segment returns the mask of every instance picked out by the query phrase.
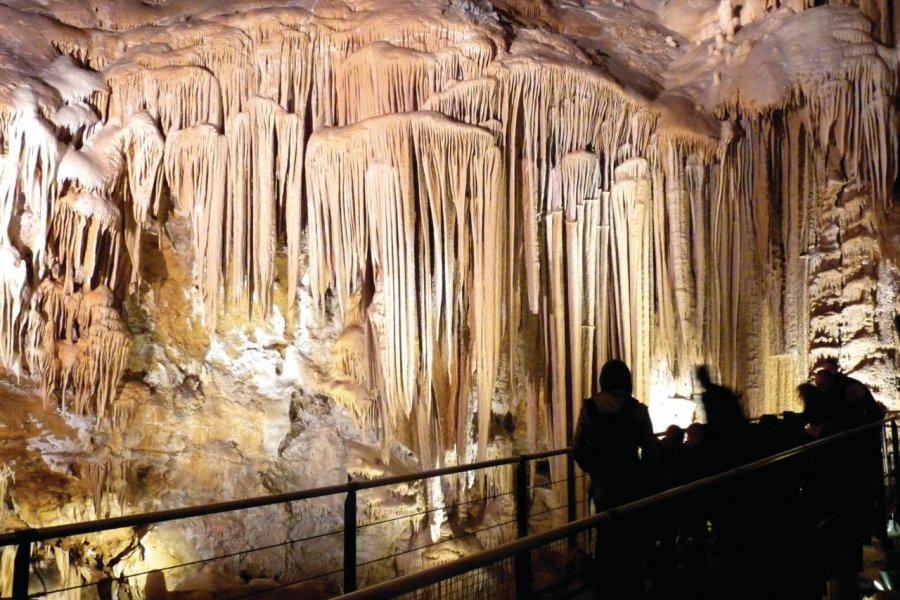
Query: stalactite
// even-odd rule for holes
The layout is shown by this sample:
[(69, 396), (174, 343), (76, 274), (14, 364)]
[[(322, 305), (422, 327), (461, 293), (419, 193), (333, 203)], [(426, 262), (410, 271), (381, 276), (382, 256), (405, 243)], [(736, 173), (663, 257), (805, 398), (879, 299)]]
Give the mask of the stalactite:
[(107, 83), (110, 89), (108, 117), (114, 117), (123, 123), (133, 115), (143, 111), (148, 112), (159, 124), (164, 135), (173, 132), (206, 123), (221, 129), (223, 123), (222, 96), (217, 79), (207, 69), (191, 66), (167, 66), (151, 70), (138, 67), (130, 63), (112, 68), (106, 73)]
[[(567, 154), (550, 174), (549, 201), (552, 213), (548, 221), (547, 240), (548, 252), (554, 252), (554, 246), (558, 247), (565, 264), (558, 263), (556, 257), (551, 264), (554, 294), (553, 316), (556, 328), (553, 339), (559, 356), (568, 356), (567, 360), (558, 360), (560, 367), (553, 372), (557, 394), (563, 394), (559, 387), (569, 380), (569, 389), (563, 393), (572, 399), (572, 411), (580, 410), (580, 400), (590, 395), (594, 388), (594, 370), (593, 365), (595, 324), (600, 251), (597, 237), (600, 213), (597, 209), (600, 177), (600, 164), (597, 156), (587, 152)], [(554, 418), (556, 426), (561, 440), (565, 440), (566, 408), (564, 403), (558, 403)], [(558, 348), (557, 336), (564, 338), (569, 345), (565, 348)], [(569, 335), (562, 335), (562, 324)], [(568, 363), (568, 375), (564, 368)]]
[(509, 177), (509, 196), (514, 204), (521, 207), (525, 249), (525, 268), (529, 308), (532, 313), (539, 313), (540, 271), (541, 260), (536, 224), (548, 201), (547, 186), (550, 168), (569, 152), (593, 147), (602, 157), (606, 164), (600, 184), (608, 186), (612, 177), (611, 166), (617, 149), (627, 142), (635, 155), (644, 154), (648, 141), (632, 135), (643, 128), (638, 123), (655, 118), (650, 113), (641, 113), (639, 101), (624, 94), (607, 80), (592, 73), (551, 63), (539, 65), (516, 61), (488, 73), (500, 79), (500, 120), (507, 126), (507, 136), (517, 136), (520, 121), (523, 132), (522, 139), (508, 138), (506, 144), (510, 165), (522, 155), (521, 182), (518, 177)]
[(13, 171), (2, 178), (7, 182), (15, 181), (15, 191), (24, 197), (24, 206), (19, 218), (24, 245), (30, 250), (33, 278), (39, 278), (43, 273), (47, 233), (49, 226), (51, 207), (56, 196), (56, 169), (60, 159), (61, 147), (52, 129), (40, 115), (34, 99), (23, 91), (17, 97), (18, 107), (8, 127), (6, 137), (9, 157), (4, 162), (4, 167)]
[(0, 338), (3, 342), (0, 346), (0, 362), (10, 368), (15, 372), (19, 372), (20, 366), (21, 339), (17, 334), (17, 325), (25, 303), (25, 294), (28, 289), (27, 278), (27, 267), (25, 262), (14, 248), (0, 244)]
[[(710, 356), (714, 355), (707, 331), (716, 331), (717, 323), (707, 312), (714, 279), (710, 274), (712, 251), (710, 225), (717, 218), (713, 213), (713, 197), (717, 180), (711, 180), (707, 166), (714, 157), (707, 139), (686, 143), (661, 135), (657, 152), (653, 153), (653, 252), (657, 256), (653, 277), (657, 305), (656, 332), (653, 352), (667, 363), (666, 370), (681, 381), (690, 380), (694, 366), (710, 361)], [(684, 395), (690, 392), (683, 388), (679, 392)]]
[(131, 263), (132, 270), (130, 284), (132, 288), (136, 287), (141, 277), (141, 233), (149, 221), (152, 213), (159, 210), (159, 195), (161, 188), (162, 165), (164, 150), (164, 141), (148, 113), (139, 113), (132, 117), (123, 129), (122, 152), (125, 158), (126, 164), (124, 171), (123, 194), (126, 213), (125, 224), (125, 241)]
[(118, 506), (120, 514), (125, 505), (127, 490), (127, 475), (129, 471), (127, 461), (105, 449), (94, 461), (85, 465), (85, 477), (91, 489), (94, 512), (97, 519), (108, 518), (113, 515), (113, 509)]
[[(400, 415), (409, 415), (417, 394), (430, 394), (433, 380), (448, 381), (437, 392), (439, 398), (447, 397), (447, 386), (458, 393), (447, 401), (450, 412), (468, 401), (468, 384), (458, 383), (457, 349), (465, 339), (470, 339), (473, 363), (478, 365), (480, 451), (486, 447), (493, 382), (499, 367), (499, 343), (504, 329), (500, 316), (500, 295), (479, 293), (469, 301), (462, 293), (471, 289), (471, 268), (487, 276), (494, 272), (502, 277), (502, 268), (495, 263), (505, 242), (496, 233), (496, 219), (505, 220), (498, 182), (502, 183), (498, 153), (490, 134), (432, 115), (366, 121), (361, 125), (312, 136), (306, 165), (310, 200), (310, 244), (325, 251), (310, 258), (314, 297), (323, 299), (326, 288), (334, 287), (340, 304), (345, 307), (362, 274), (367, 248), (371, 249), (379, 317), (372, 323), (384, 352), (381, 358), (386, 387), (381, 393), (389, 423), (395, 426)], [(430, 332), (424, 339), (441, 340), (440, 349), (420, 343), (422, 328)], [(427, 387), (417, 390), (417, 373), (425, 371)], [(460, 310), (471, 311), (469, 322), (455, 320)], [(445, 357), (441, 365), (432, 367), (434, 355)], [(331, 164), (344, 164), (337, 179)], [(418, 271), (422, 284), (412, 286)], [(460, 337), (468, 329), (470, 338)]]
[(845, 159), (848, 179), (863, 181), (870, 186), (874, 197), (884, 212), (890, 212), (891, 192), (891, 178), (887, 175), (897, 170), (898, 137), (891, 134), (884, 124), (894, 122), (895, 108), (888, 91), (897, 88), (897, 75), (876, 55), (855, 64), (853, 68), (844, 74), (845, 79), (827, 82), (811, 81), (801, 86), (801, 92), (807, 105), (806, 112), (818, 137), (819, 146), (825, 148), (833, 141)]
[[(48, 322), (43, 327), (38, 366), (41, 370), (45, 405), (50, 401), (52, 393), (59, 388), (61, 409), (79, 415), (93, 415), (98, 422), (105, 417), (107, 408), (111, 405), (130, 350), (131, 336), (115, 305), (115, 298), (110, 288), (102, 285), (85, 293), (65, 294), (63, 284), (46, 281), (40, 288), (40, 304)], [(67, 394), (71, 390), (73, 402), (67, 406)]]
[(268, 101), (257, 101), (252, 103), (249, 111), (252, 136), (251, 145), (255, 160), (252, 171), (252, 194), (250, 200), (254, 209), (251, 214), (250, 234), (252, 243), (251, 289), (259, 303), (261, 314), (267, 315), (271, 308), (271, 292), (274, 279), (275, 238), (276, 232), (275, 143), (277, 105)]
[(221, 258), (223, 247), (223, 231), (227, 157), (227, 142), (210, 124), (177, 131), (167, 137), (165, 150), (165, 173), (176, 202), (176, 209), (191, 220), (194, 255), (194, 275), (203, 295), (205, 310), (204, 316), (207, 329), (213, 332), (216, 324)]
[(619, 338), (622, 355), (630, 366), (635, 377), (635, 392), (638, 398), (646, 399), (650, 368), (650, 328), (651, 312), (650, 291), (652, 263), (650, 237), (652, 218), (650, 183), (647, 160), (636, 158), (624, 162), (616, 167), (610, 200), (612, 245), (610, 256), (615, 285), (613, 295), (620, 332)]
[(39, 380), (43, 371), (43, 363), (46, 358), (42, 347), (44, 338), (44, 332), (48, 322), (40, 312), (38, 294), (32, 294), (29, 307), (20, 320), (19, 325), (18, 336), (22, 343), (22, 358), (28, 374), (32, 379)]
[[(504, 180), (499, 152), (492, 152), (483, 157), (483, 173), (471, 178), (468, 192), (471, 204), (469, 210), (472, 233), (472, 318), (474, 323), (473, 332), (472, 365), (476, 374), (476, 386), (478, 394), (478, 457), (486, 457), (495, 384), (500, 364), (500, 353), (506, 327), (503, 317), (504, 289), (499, 285), (480, 285), (474, 282), (502, 282), (506, 280), (505, 274), (506, 266), (502, 260), (508, 240), (501, 225), (506, 222), (506, 207), (502, 193)], [(433, 140), (423, 139), (425, 145)]]
[(493, 76), (475, 79), (468, 79), (454, 84), (445, 89), (434, 92), (427, 98), (421, 106), (422, 110), (431, 110), (443, 113), (458, 121), (475, 125), (480, 125), (497, 118), (497, 110), (499, 106), (498, 93), (498, 81)]
[(116, 289), (119, 268), (121, 217), (121, 211), (109, 201), (94, 194), (86, 193), (68, 194), (59, 200), (51, 227), (49, 241), (57, 249), (56, 256), (65, 270), (64, 287), (68, 294), (83, 286), (87, 289), (100, 285)]
[(483, 66), (466, 57), (464, 51), (451, 47), (428, 53), (397, 47), (387, 42), (379, 41), (364, 46), (349, 56), (336, 71), (336, 86), (338, 106), (338, 124), (350, 124), (367, 118), (388, 114), (415, 111), (424, 105), (433, 94), (446, 88), (450, 83), (464, 78), (468, 79), (479, 74)]
[[(133, 8), (121, 30), (94, 29), (86, 36), (55, 32), (53, 42), (101, 76), (65, 56), (6, 97), (0, 116), (6, 151), (0, 162), (0, 331), (0, 364), (40, 375), (47, 403), (59, 392), (64, 410), (101, 417), (109, 410), (126, 358), (129, 334), (116, 305), (141, 283), (141, 234), (164, 231), (168, 197), (190, 225), (194, 282), (202, 294), (205, 325), (211, 336), (229, 307), (265, 320), (284, 296), (289, 322), (297, 309), (305, 241), (309, 250), (309, 293), (323, 315), (335, 305), (345, 328), (334, 344), (325, 392), (366, 424), (377, 417), (386, 458), (394, 441), (412, 448), (424, 466), (486, 458), (506, 447), (491, 414), (507, 410), (523, 419), (527, 448), (566, 446), (580, 399), (595, 391), (598, 366), (617, 356), (631, 365), (641, 401), (689, 397), (693, 363), (709, 362), (727, 384), (743, 386), (756, 406), (782, 406), (788, 382), (843, 345), (843, 358), (861, 368), (891, 363), (884, 315), (871, 319), (865, 312), (885, 304), (877, 287), (891, 246), (878, 238), (894, 209), (891, 191), (897, 168), (895, 56), (872, 42), (872, 31), (856, 7), (820, 7), (795, 16), (754, 1), (739, 8), (724, 1), (714, 27), (720, 35), (684, 52), (684, 70), (635, 82), (617, 72), (622, 58), (568, 39), (577, 19), (518, 2), (503, 18), (476, 4), (422, 5), (412, 20), (407, 3), (351, 11), (342, 6), (202, 8), (188, 20), (183, 2)], [(807, 64), (786, 55), (785, 39), (800, 45), (803, 23), (826, 23), (834, 18), (827, 55)], [(742, 71), (773, 74), (771, 85), (745, 87)], [(861, 12), (878, 19), (880, 40), (887, 39), (881, 10), (869, 1)], [(783, 52), (784, 61), (755, 61), (757, 50)], [(541, 21), (541, 27), (522, 28), (513, 21), (523, 13)], [(445, 490), (430, 489), (429, 503), (439, 503)], [(499, 485), (490, 474), (479, 487)]]
[[(104, 285), (85, 294), (82, 300), (79, 315), (79, 321), (81, 332), (77, 345), (84, 360), (76, 361), (73, 379), (77, 387), (76, 406), (76, 414), (84, 414), (89, 412), (95, 415), (98, 421), (103, 418), (108, 407), (114, 400), (118, 383), (123, 372), (130, 349), (131, 337), (126, 325), (114, 306), (114, 300), (111, 290)], [(90, 411), (85, 410), (89, 401), (93, 403)]]

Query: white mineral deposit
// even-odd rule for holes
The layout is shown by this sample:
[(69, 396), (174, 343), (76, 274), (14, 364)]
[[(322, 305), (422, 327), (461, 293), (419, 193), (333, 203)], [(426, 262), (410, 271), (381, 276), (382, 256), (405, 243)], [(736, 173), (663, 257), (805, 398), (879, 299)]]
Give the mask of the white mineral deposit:
[[(829, 356), (867, 385), (886, 407), (900, 410), (900, 186), (898, 176), (900, 6), (895, 1), (727, 0), (42, 0), (0, 0), (0, 519), (7, 531), (297, 490), (567, 446), (581, 400), (596, 390), (599, 367), (611, 357), (626, 360), (658, 430), (694, 418), (694, 364), (708, 363), (717, 379), (741, 391), (749, 415), (800, 409), (793, 389)], [(48, 583), (62, 588), (142, 572), (116, 584), (120, 597), (168, 598), (218, 598), (306, 577), (341, 561), (341, 539), (327, 536), (305, 545), (280, 543), (342, 529), (342, 499), (329, 498), (155, 526), (148, 531), (118, 530), (43, 546), (34, 553)], [(451, 529), (508, 520), (514, 509), (502, 496), (475, 509), (444, 510), (452, 502), (497, 496), (513, 487), (509, 468), (439, 483), (404, 485), (359, 494), (360, 522), (394, 519), (360, 541), (360, 562), (449, 537)], [(515, 532), (499, 529), (359, 569), (361, 582), (390, 578), (507, 541)], [(11, 594), (13, 548), (0, 557), (0, 596)], [(157, 569), (234, 552), (198, 572)], [(558, 508), (564, 490), (551, 486), (534, 499)], [(295, 594), (325, 598), (338, 591), (318, 583)], [(549, 477), (558, 480), (566, 464), (555, 459)], [(65, 598), (94, 598), (74, 589)]]

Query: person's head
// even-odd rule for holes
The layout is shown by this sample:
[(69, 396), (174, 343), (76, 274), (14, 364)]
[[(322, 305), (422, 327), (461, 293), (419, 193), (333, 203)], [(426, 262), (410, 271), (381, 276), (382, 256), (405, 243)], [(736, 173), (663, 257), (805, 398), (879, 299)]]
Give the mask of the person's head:
[(711, 379), (707, 365), (701, 364), (696, 367), (696, 376), (699, 383), (705, 388), (707, 388), (711, 382)]
[(815, 372), (815, 386), (820, 389), (827, 389), (833, 381), (835, 374), (832, 372), (825, 369), (821, 369)]
[(758, 422), (758, 426), (761, 431), (768, 432), (776, 431), (780, 427), (780, 422), (777, 416), (773, 414), (765, 414), (760, 417)]
[(834, 374), (839, 373), (839, 367), (837, 359), (833, 357), (826, 357), (822, 363), (822, 369), (830, 373)]
[(666, 430), (662, 441), (671, 444), (679, 445), (684, 442), (685, 432), (681, 427), (675, 424), (671, 424)]
[(613, 359), (606, 362), (601, 370), (599, 380), (600, 390), (610, 392), (622, 392), (631, 395), (633, 387), (631, 372), (627, 365), (622, 361), (617, 359)]
[(686, 434), (685, 445), (691, 448), (694, 448), (698, 446), (702, 443), (704, 436), (704, 426), (699, 423), (691, 423), (686, 430)]
[(797, 392), (799, 397), (803, 403), (804, 407), (809, 407), (809, 405), (814, 404), (819, 398), (821, 393), (818, 387), (810, 383), (803, 383), (797, 386)]

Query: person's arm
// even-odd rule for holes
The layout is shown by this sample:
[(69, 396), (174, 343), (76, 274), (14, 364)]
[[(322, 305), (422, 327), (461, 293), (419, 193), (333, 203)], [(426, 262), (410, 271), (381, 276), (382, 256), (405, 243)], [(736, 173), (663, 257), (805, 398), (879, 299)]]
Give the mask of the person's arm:
[(589, 473), (593, 470), (594, 458), (591, 454), (591, 440), (590, 440), (592, 425), (589, 413), (586, 404), (592, 400), (588, 399), (583, 402), (577, 423), (573, 443), (573, 456), (576, 462), (581, 469)]
[(658, 465), (660, 453), (660, 444), (659, 440), (654, 433), (652, 422), (649, 416), (649, 411), (642, 405), (640, 428), (640, 444), (642, 461), (653, 466)]

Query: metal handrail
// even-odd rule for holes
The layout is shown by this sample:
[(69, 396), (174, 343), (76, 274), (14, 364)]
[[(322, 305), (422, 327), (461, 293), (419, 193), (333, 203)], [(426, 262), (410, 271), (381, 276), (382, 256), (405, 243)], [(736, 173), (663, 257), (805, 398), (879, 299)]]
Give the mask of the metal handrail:
[(378, 598), (388, 598), (407, 593), (503, 560), (524, 555), (535, 548), (559, 541), (598, 526), (612, 519), (628, 516), (657, 506), (675, 498), (713, 487), (820, 448), (830, 446), (866, 431), (882, 427), (889, 423), (894, 424), (898, 417), (893, 416), (815, 441), (806, 443), (780, 453), (692, 482), (665, 491), (603, 512), (576, 520), (548, 531), (535, 534), (428, 569), (400, 577), (356, 591), (339, 596), (338, 600), (360, 600)]
[[(230, 501), (144, 513), (49, 527), (16, 530), (0, 534), (0, 546), (19, 544), (26, 538), (33, 543), (58, 538), (122, 528), (149, 525), (158, 523), (298, 501), (380, 487), (405, 483), (435, 477), (513, 464), (568, 454), (572, 448), (567, 447), (559, 449), (490, 460), (368, 480), (353, 481), (341, 484)], [(656, 432), (658, 437), (666, 432)]]
[[(554, 450), (428, 470), (419, 472), (368, 480), (352, 481), (343, 484), (285, 493), (217, 503), (42, 528), (24, 529), (0, 534), (0, 546), (17, 545), (13, 571), (13, 599), (28, 599), (31, 544), (60, 538), (130, 527), (146, 526), (164, 522), (261, 507), (340, 494), (344, 494), (344, 529), (333, 533), (343, 533), (344, 543), (344, 591), (356, 590), (356, 538), (358, 529), (357, 516), (357, 493), (363, 490), (423, 480), (430, 478), (503, 466), (516, 465), (516, 479), (524, 481), (524, 468), (530, 461), (564, 455), (568, 457), (569, 483), (571, 488), (573, 464), (570, 447)], [(574, 489), (569, 489), (569, 518), (574, 521)], [(527, 515), (517, 515), (517, 520), (524, 519)]]
[(39, 542), (58, 538), (122, 528), (148, 525), (176, 520), (248, 509), (333, 495), (398, 484), (446, 475), (501, 466), (567, 454), (571, 448), (554, 450), (441, 468), (407, 474), (360, 481), (353, 481), (342, 484), (284, 493), (190, 507), (186, 507), (49, 527), (18, 530), (0, 534), (0, 546), (15, 545), (26, 539), (31, 542)]
[[(345, 493), (344, 561), (344, 589), (349, 592), (356, 589), (356, 535), (358, 528), (356, 521), (356, 496), (358, 491), (422, 480), (430, 478), (502, 466), (517, 465), (516, 477), (517, 487), (525, 484), (525, 465), (530, 461), (566, 455), (567, 461), (568, 521), (575, 521), (574, 463), (570, 448), (553, 450), (448, 467), (419, 472), (368, 480), (352, 481), (343, 484), (245, 499), (208, 504), (43, 528), (23, 529), (0, 534), (0, 546), (17, 545), (14, 587), (18, 593), (14, 597), (23, 597), (27, 592), (27, 575), (29, 568), (31, 544), (64, 537), (93, 533), (120, 528), (144, 526), (171, 521), (311, 499)], [(527, 507), (518, 507), (517, 518), (520, 539), (527, 535), (527, 527), (521, 519), (527, 518)], [(847, 432), (822, 441), (827, 444), (853, 432)], [(733, 470), (735, 474), (744, 473), (750, 465)], [(655, 497), (660, 501), (669, 496), (671, 491)], [(803, 449), (819, 444), (817, 442), (799, 447)], [(799, 450), (784, 453), (786, 458)], [(682, 492), (688, 493), (690, 486)], [(891, 421), (887, 418), (882, 423)]]

